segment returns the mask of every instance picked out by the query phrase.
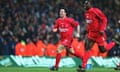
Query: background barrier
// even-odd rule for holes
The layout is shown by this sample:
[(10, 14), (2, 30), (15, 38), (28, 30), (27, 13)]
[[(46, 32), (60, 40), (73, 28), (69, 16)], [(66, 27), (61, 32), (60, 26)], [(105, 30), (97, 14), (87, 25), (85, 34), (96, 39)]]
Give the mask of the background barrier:
[[(53, 57), (46, 57), (32, 56), (28, 57), (18, 56), (9, 55), (11, 56), (5, 56), (1, 59), (0, 60), (0, 66), (5, 67), (13, 66), (24, 67), (49, 67), (53, 65), (55, 60), (55, 58)], [(91, 57), (91, 59), (89, 59), (87, 66), (88, 69), (91, 69), (93, 67), (115, 67), (118, 63), (119, 61), (120, 63), (120, 58), (116, 57), (107, 58), (97, 57), (93, 57), (95, 56)], [(62, 58), (59, 66), (62, 67), (75, 67), (81, 64), (81, 59), (79, 59), (75, 57), (65, 57), (63, 58)]]

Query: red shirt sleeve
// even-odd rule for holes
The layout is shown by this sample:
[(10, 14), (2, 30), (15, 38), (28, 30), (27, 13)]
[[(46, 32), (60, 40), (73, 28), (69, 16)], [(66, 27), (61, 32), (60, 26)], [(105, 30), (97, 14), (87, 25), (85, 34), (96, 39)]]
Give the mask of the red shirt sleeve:
[(100, 9), (97, 8), (94, 10), (93, 11), (97, 16), (100, 20), (101, 22), (100, 31), (104, 31), (106, 29), (107, 23), (107, 18), (104, 14)]
[(53, 28), (58, 28), (58, 20), (56, 20), (54, 25)]
[(70, 18), (70, 21), (73, 27), (74, 25), (75, 27), (78, 26), (79, 22), (74, 20), (73, 18)]

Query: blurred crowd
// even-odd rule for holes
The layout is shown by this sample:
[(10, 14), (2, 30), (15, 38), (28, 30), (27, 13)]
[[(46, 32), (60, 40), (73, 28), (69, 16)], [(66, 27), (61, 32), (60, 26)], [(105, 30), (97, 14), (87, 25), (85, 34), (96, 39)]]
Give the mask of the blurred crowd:
[[(34, 44), (37, 40), (42, 40), (43, 42), (46, 46), (50, 43), (56, 44), (59, 40), (59, 38), (60, 38), (58, 33), (52, 33), (51, 31), (54, 24), (54, 21), (59, 17), (58, 12), (59, 8), (64, 7), (66, 7), (68, 10), (68, 16), (75, 18), (75, 20), (79, 21), (81, 28), (81, 37), (83, 40), (84, 36), (85, 27), (84, 12), (83, 5), (82, 5), (84, 0), (0, 0), (0, 55), (15, 55), (15, 49), (16, 43), (21, 42), (19, 41), (24, 41), (28, 44), (31, 40)], [(100, 8), (105, 14), (107, 16), (108, 20), (108, 24), (106, 32), (107, 33), (108, 41), (107, 39), (108, 43), (112, 38), (116, 38), (120, 43), (120, 4), (120, 0), (108, 0), (110, 1), (104, 0), (93, 0), (93, 6)], [(108, 53), (109, 56), (113, 56), (120, 55), (120, 46), (118, 45)]]

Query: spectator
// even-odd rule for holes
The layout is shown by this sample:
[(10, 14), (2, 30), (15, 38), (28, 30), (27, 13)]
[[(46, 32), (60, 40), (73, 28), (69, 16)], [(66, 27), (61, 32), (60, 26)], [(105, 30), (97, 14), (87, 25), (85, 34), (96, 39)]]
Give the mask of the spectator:
[[(68, 0), (8, 0), (1, 0), (0, 3), (0, 31), (2, 40), (1, 45), (4, 44), (5, 41), (4, 40), (8, 39), (8, 41), (11, 37), (11, 36), (19, 39), (20, 40), (25, 40), (25, 42), (27, 38), (34, 38), (31, 36), (40, 36), (41, 40), (42, 40), (47, 44), (49, 39), (47, 37), (51, 36), (50, 30), (53, 25), (55, 19), (58, 17), (56, 11), (57, 11), (59, 7), (63, 6), (69, 9), (70, 15), (71, 16), (72, 16), (77, 20), (80, 22), (81, 26), (81, 33), (83, 33), (84, 29), (84, 24), (83, 9), (81, 5), (82, 1), (85, 1), (83, 0), (70, 0), (68, 3)], [(119, 10), (120, 5), (120, 1), (118, 0), (110, 0), (109, 2), (104, 0), (93, 0), (95, 6), (99, 7), (106, 15), (108, 19), (108, 23), (109, 27), (107, 29), (108, 41), (117, 33), (120, 38), (120, 8)], [(41, 27), (41, 25), (44, 23), (46, 30), (43, 30)], [(84, 38), (84, 34), (81, 34), (81, 37)], [(59, 40), (59, 35), (57, 35), (56, 36)], [(1, 51), (4, 50), (2, 46)], [(53, 37), (52, 37), (53, 39), (55, 38)], [(115, 32), (116, 32), (116, 33), (112, 33)], [(8, 52), (7, 54), (9, 54)]]

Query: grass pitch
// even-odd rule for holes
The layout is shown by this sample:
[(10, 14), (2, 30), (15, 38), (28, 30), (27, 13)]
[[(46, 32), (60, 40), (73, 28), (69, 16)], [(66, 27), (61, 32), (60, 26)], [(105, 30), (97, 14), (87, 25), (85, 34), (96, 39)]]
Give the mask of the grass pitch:
[[(49, 68), (33, 67), (29, 68), (21, 67), (0, 67), (0, 72), (77, 72), (76, 69), (77, 68), (59, 68), (59, 70), (57, 71), (50, 71)], [(120, 70), (118, 71), (113, 70), (115, 69), (109, 68), (93, 68), (90, 70), (85, 71), (88, 72), (120, 72)]]

